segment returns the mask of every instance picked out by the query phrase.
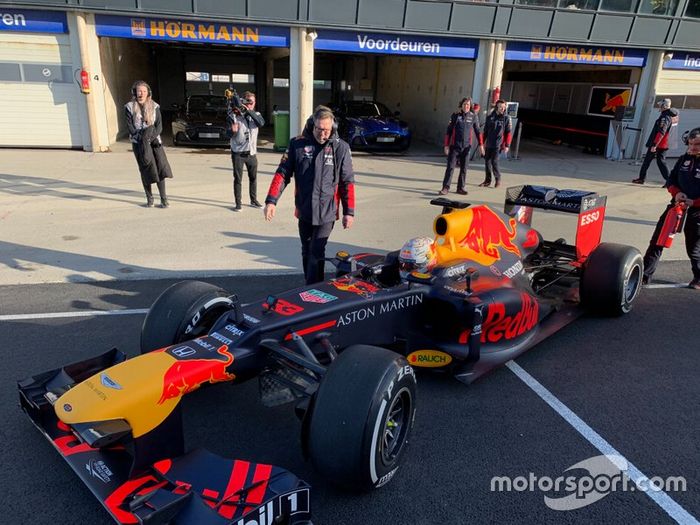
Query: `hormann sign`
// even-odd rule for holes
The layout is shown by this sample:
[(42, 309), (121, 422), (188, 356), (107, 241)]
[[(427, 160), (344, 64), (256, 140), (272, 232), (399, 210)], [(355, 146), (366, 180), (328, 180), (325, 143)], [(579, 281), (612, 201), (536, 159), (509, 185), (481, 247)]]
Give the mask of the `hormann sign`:
[(38, 32), (45, 33), (68, 33), (67, 19), (65, 12), (38, 11), (0, 8), (0, 31)]
[(673, 58), (663, 63), (663, 69), (690, 70), (700, 71), (700, 54), (694, 53), (678, 52), (674, 52)]
[(508, 42), (505, 55), (505, 60), (585, 64), (590, 65), (607, 65), (644, 67), (647, 55), (647, 50), (607, 47), (599, 47), (595, 46), (562, 44), (515, 42)]
[(95, 15), (97, 36), (173, 41), (275, 47), (289, 47), (289, 28), (270, 27), (246, 24), (225, 23), (193, 20), (113, 16), (109, 15)]
[(318, 36), (314, 43), (315, 50), (353, 52), (423, 56), (429, 56), (441, 58), (454, 58), (475, 59), (477, 55), (478, 44), (477, 40), (438, 37), (358, 32), (352, 32), (328, 30), (317, 30)]

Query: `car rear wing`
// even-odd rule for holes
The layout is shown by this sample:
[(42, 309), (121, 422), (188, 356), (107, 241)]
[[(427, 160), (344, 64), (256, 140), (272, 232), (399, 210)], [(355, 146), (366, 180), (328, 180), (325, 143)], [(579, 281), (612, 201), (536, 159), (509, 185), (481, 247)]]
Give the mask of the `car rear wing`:
[(589, 191), (565, 189), (561, 190), (551, 187), (532, 185), (522, 185), (507, 188), (505, 201), (504, 212), (522, 224), (531, 225), (532, 211), (535, 208), (578, 214), (575, 248), (577, 259), (582, 262), (601, 241), (607, 197)]

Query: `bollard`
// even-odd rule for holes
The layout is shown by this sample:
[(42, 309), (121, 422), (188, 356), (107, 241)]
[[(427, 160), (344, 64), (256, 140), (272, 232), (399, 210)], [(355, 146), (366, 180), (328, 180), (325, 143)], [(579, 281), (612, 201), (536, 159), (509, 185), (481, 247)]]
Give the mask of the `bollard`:
[(519, 120), (518, 125), (517, 134), (516, 139), (514, 153), (511, 154), (510, 160), (520, 160), (519, 153), (519, 148), (523, 122)]

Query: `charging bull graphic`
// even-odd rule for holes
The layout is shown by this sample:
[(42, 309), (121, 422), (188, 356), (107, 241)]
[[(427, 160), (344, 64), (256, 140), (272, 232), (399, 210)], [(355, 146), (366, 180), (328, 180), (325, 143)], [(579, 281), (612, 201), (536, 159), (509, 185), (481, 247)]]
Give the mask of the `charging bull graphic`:
[(601, 113), (614, 113), (616, 108), (619, 106), (625, 106), (629, 105), (630, 94), (630, 90), (625, 90), (611, 97), (609, 93), (605, 93), (605, 105), (601, 108)]
[(228, 345), (223, 345), (217, 350), (217, 354), (224, 356), (224, 360), (219, 358), (205, 359), (200, 358), (179, 360), (168, 368), (163, 376), (163, 388), (162, 395), (158, 402), (159, 405), (163, 404), (166, 400), (176, 398), (189, 393), (199, 388), (202, 384), (229, 381), (235, 379), (235, 375), (227, 372), (227, 368), (235, 359), (228, 349)]
[(468, 227), (466, 235), (458, 242), (459, 246), (469, 251), (468, 257), (476, 262), (485, 266), (489, 266), (501, 259), (500, 249), (502, 248), (520, 257), (521, 253), (519, 248), (513, 242), (517, 234), (516, 225), (516, 219), (510, 218), (507, 225), (497, 214), (487, 207), (479, 206), (469, 209), (472, 213), (472, 219)]
[(336, 289), (347, 292), (359, 295), (367, 299), (371, 299), (375, 293), (379, 291), (379, 288), (371, 284), (364, 281), (361, 281), (349, 276), (345, 276), (340, 278), (335, 279), (330, 282)]

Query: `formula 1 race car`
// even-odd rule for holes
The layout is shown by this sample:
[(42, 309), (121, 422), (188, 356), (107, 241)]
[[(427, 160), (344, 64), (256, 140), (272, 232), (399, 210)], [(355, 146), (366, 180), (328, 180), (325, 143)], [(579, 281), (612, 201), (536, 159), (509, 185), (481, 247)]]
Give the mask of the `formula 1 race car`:
[[(21, 406), (119, 523), (263, 524), (309, 520), (309, 486), (280, 467), (224, 459), (202, 451), (185, 453), (181, 424), (181, 399), (206, 383), (241, 381), (258, 377), (262, 403), (271, 406), (292, 402), (301, 420), (302, 451), (327, 480), (354, 490), (379, 488), (392, 480), (403, 458), (415, 417), (416, 381), (413, 366), (440, 369), (467, 383), (517, 356), (586, 311), (603, 316), (628, 313), (641, 287), (642, 257), (634, 247), (600, 242), (607, 199), (594, 193), (533, 186), (521, 186), (507, 189), (505, 213), (442, 198), (431, 201), (443, 209), (433, 222), (438, 263), (430, 273), (413, 273), (402, 279), (398, 251), (383, 255), (338, 253), (333, 260), (337, 277), (242, 305), (235, 294), (201, 281), (184, 281), (169, 287), (152, 305), (141, 329), (141, 355), (127, 360), (117, 351), (19, 381)], [(576, 243), (545, 240), (531, 225), (533, 207), (577, 214)]]

